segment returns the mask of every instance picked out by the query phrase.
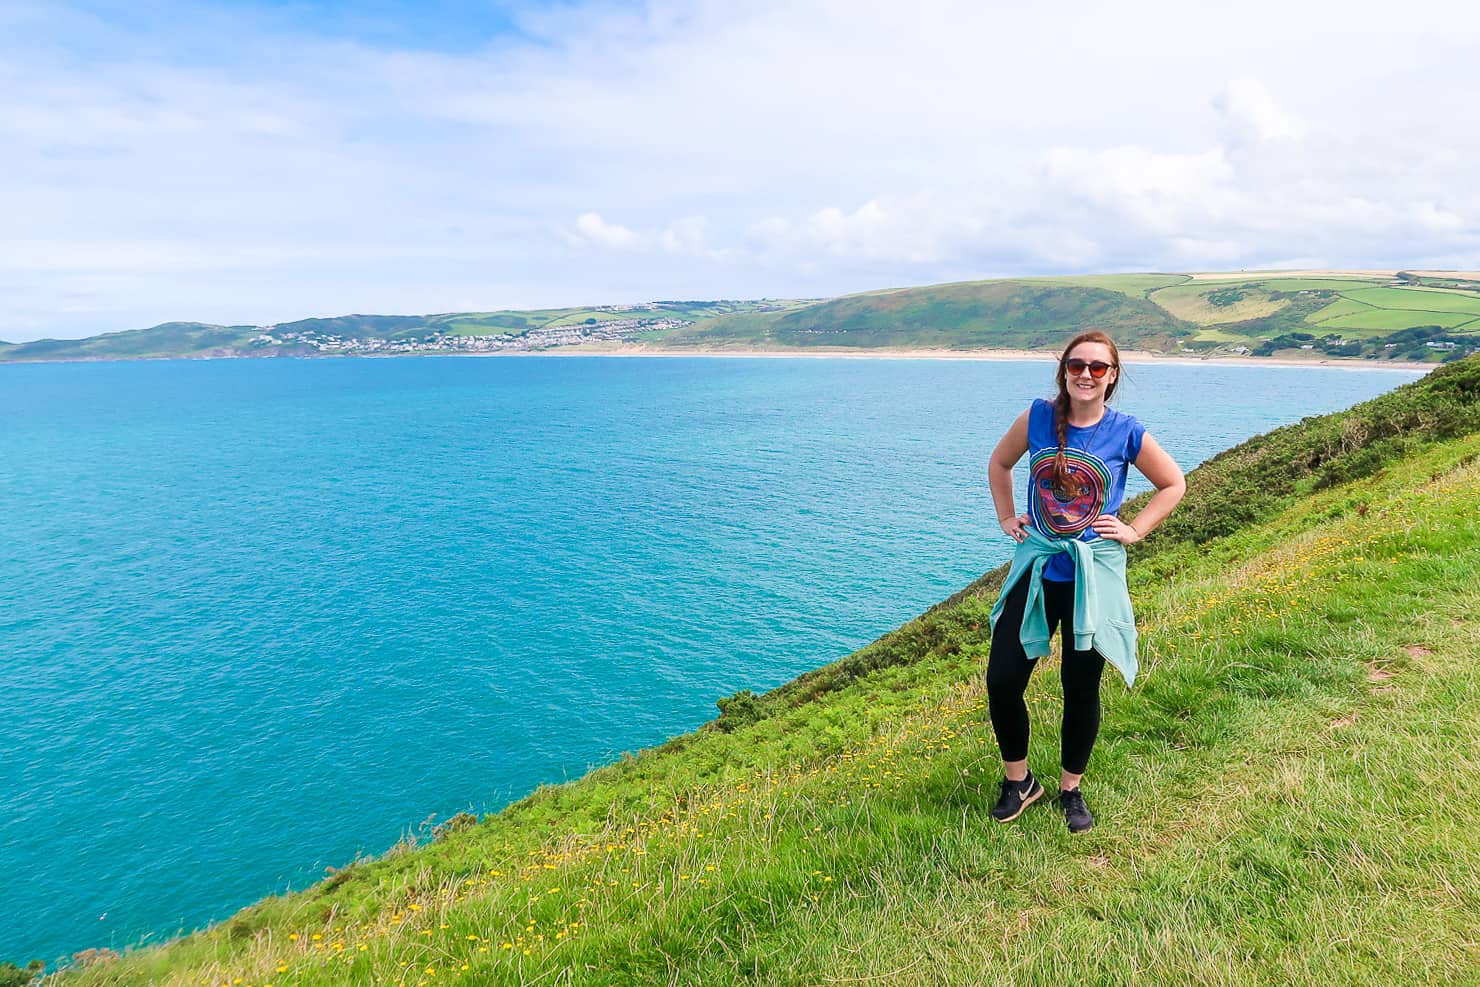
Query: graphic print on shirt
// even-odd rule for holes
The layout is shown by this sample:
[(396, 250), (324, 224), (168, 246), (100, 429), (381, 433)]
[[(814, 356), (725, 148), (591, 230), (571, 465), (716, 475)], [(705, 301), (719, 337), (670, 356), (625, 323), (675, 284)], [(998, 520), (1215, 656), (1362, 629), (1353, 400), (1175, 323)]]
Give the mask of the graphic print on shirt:
[(1086, 530), (1103, 511), (1111, 481), (1110, 471), (1102, 460), (1079, 449), (1065, 448), (1064, 455), (1072, 482), (1069, 490), (1055, 490), (1054, 467), (1057, 447), (1041, 449), (1030, 461), (1030, 483), (1033, 494), (1031, 508), (1039, 530), (1054, 536), (1073, 537)]

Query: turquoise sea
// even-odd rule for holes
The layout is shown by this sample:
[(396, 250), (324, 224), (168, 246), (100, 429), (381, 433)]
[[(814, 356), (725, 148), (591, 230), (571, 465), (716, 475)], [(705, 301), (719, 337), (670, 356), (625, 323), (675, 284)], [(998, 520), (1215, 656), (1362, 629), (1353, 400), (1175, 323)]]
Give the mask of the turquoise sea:
[[(887, 632), (1008, 557), (985, 487), (986, 455), (1011, 418), (1051, 387), (1051, 363), (924, 360), (526, 357), (0, 365), (0, 876), (0, 960), (55, 959), (90, 946), (122, 947), (201, 926), (269, 893), (304, 885), (362, 853), (378, 853), (435, 815), (489, 811), (524, 793), (700, 725), (729, 692), (772, 687)], [(1185, 466), (1272, 426), (1355, 403), (1417, 376), (1403, 371), (1136, 364), (1117, 396)]]

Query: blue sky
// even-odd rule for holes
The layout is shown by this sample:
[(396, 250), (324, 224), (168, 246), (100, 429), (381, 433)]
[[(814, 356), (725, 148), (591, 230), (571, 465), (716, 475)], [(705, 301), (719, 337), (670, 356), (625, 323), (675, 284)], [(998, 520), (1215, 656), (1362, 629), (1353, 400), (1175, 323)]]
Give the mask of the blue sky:
[(1019, 274), (1289, 267), (1480, 269), (1480, 127), (1480, 6), (1420, 0), (1385, 18), (1356, 17), (1348, 4), (1247, 2), (1234, 15), (1183, 3), (1021, 5), (993, 0), (510, 3), (0, 3), (0, 340), (80, 336), (178, 319), (249, 325), (352, 312), (411, 313), (686, 298), (818, 296), (890, 286)]

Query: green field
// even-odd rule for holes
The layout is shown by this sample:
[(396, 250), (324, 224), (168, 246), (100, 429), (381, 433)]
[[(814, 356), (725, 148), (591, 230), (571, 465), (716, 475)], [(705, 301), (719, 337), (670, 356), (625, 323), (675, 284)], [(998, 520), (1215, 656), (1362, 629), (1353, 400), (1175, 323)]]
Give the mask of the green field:
[(1314, 325), (1323, 324), (1326, 320), (1345, 316), (1372, 312), (1379, 310), (1374, 306), (1370, 304), (1343, 297), (1307, 317), (1307, 322)]
[(1480, 297), (1454, 292), (1407, 288), (1372, 287), (1347, 291), (1343, 293), (1345, 297), (1381, 308), (1419, 312), (1458, 313), (1468, 313), (1473, 317), (1480, 317)]
[(1258, 283), (1271, 290), (1287, 292), (1310, 291), (1335, 291), (1342, 292), (1382, 283), (1379, 279), (1362, 276), (1354, 276), (1347, 278), (1286, 278), (1274, 276), (1262, 279)]
[(1246, 342), (1248, 337), (1242, 334), (1217, 328), (1200, 328), (1192, 338), (1197, 341), (1219, 343), (1236, 344)]
[(511, 312), (465, 313), (443, 317), (434, 316), (427, 319), (427, 327), (455, 335), (494, 335), (508, 333), (521, 333), (532, 329), (582, 323), (592, 320), (598, 323), (633, 317), (631, 313), (622, 313), (576, 308)]
[(578, 308), (480, 313), (462, 313), (445, 316), (430, 316), (425, 318), (425, 328), (461, 335), (478, 335), (508, 333), (522, 333), (534, 329), (638, 319), (676, 319), (688, 321), (709, 320), (735, 313), (752, 312), (787, 303), (718, 301), (714, 302), (662, 302), (647, 306), (609, 310), (597, 308)]
[[(1149, 296), (1152, 301), (1177, 317), (1202, 326), (1214, 326), (1260, 318), (1274, 314), (1287, 305), (1289, 301), (1272, 299), (1268, 290), (1257, 284), (1210, 284), (1206, 282), (1191, 282), (1154, 292)], [(1233, 299), (1224, 304), (1216, 304), (1214, 300), (1224, 298)]]
[[(1017, 984), (1248, 985), (1474, 983), (1480, 974), (1480, 834), (1470, 808), (1480, 753), (1480, 679), (1473, 656), (1480, 647), (1480, 359), (1468, 359), (1344, 413), (1305, 420), (1218, 455), (1192, 473), (1184, 505), (1131, 556), (1144, 671), (1133, 690), (1106, 676), (1104, 726), (1084, 787), (1099, 825), (1078, 838), (1043, 804), (1006, 827), (988, 818), (999, 771), (980, 684), (1000, 568), (876, 643), (765, 695), (736, 694), (709, 727), (530, 797), (487, 819), (445, 829), (435, 842), (342, 869), (311, 890), (259, 903), (209, 931), (63, 974), (61, 985), (649, 984)], [(1037, 736), (1030, 760), (1040, 778), (1057, 776), (1058, 664), (1047, 658), (1028, 693)]]
[(1433, 325), (1445, 328), (1453, 328), (1476, 320), (1480, 315), (1467, 313), (1406, 311), (1402, 310), (1372, 309), (1329, 319), (1319, 323), (1319, 328), (1326, 331), (1348, 329), (1393, 331), (1418, 325)]

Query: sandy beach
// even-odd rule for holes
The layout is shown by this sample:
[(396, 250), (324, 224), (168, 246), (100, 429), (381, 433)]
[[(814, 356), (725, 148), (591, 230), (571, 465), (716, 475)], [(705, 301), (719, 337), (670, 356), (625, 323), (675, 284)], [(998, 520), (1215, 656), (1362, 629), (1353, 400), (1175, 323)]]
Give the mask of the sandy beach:
[[(957, 350), (921, 348), (879, 349), (835, 348), (782, 349), (774, 348), (747, 349), (710, 347), (664, 347), (647, 344), (559, 346), (545, 350), (492, 352), (466, 355), (529, 357), (549, 356), (568, 357), (690, 357), (812, 359), (894, 359), (1014, 361), (1030, 360), (1052, 362), (1057, 356), (1056, 352), (1010, 349)], [(1172, 356), (1149, 351), (1121, 350), (1122, 361), (1131, 365), (1157, 364), (1318, 367), (1355, 370), (1370, 369), (1432, 370), (1440, 364), (1418, 362), (1317, 357), (1306, 359), (1283, 357), (1215, 356), (1201, 357), (1182, 355)]]

